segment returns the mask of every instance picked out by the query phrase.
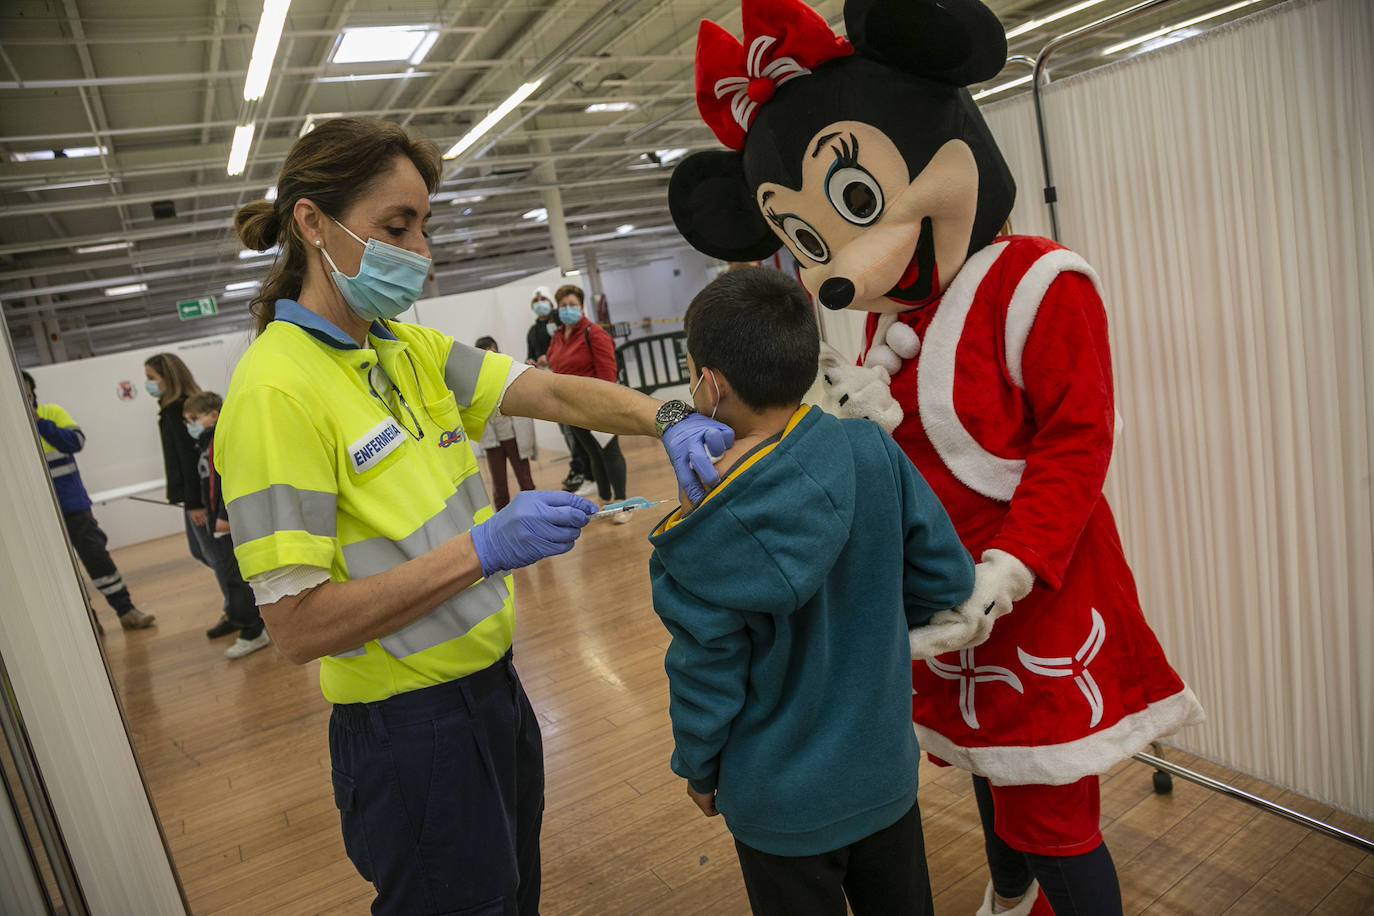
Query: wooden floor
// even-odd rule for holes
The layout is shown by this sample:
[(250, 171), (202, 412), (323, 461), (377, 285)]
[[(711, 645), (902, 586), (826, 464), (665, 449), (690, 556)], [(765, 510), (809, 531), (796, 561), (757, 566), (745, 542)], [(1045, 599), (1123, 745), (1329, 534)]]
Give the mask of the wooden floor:
[[(102, 604), (107, 655), (186, 894), (195, 914), (365, 914), (372, 894), (344, 856), (330, 784), (326, 729), (328, 709), (318, 690), (316, 665), (293, 667), (269, 649), (232, 663), (220, 655), (228, 640), (209, 642), (202, 632), (217, 619), (220, 600), (210, 573), (190, 559), (180, 536), (120, 549), (115, 556), (139, 607), (158, 616), (157, 628), (125, 634)], [(543, 829), (543, 914), (743, 914), (749, 911), (729, 834), (720, 818), (703, 818), (667, 766), (671, 747), (663, 657), (668, 637), (649, 606), (646, 535), (661, 513), (657, 507), (623, 527), (594, 521), (572, 553), (517, 572), (516, 663), (544, 728), (548, 806)], [(1170, 796), (1153, 795), (1150, 769), (1125, 762), (1104, 779), (1102, 797), (1104, 832), (1121, 875), (1127, 914), (1374, 914), (1374, 857), (1178, 779)], [(920, 799), (937, 914), (973, 914), (987, 880), (977, 816), (966, 774), (922, 764)], [(631, 496), (665, 497), (675, 489), (656, 442), (626, 442)], [(1368, 836), (1374, 826), (1190, 757), (1171, 753), (1180, 762)], [(555, 488), (565, 466), (552, 462), (536, 466), (536, 483)]]

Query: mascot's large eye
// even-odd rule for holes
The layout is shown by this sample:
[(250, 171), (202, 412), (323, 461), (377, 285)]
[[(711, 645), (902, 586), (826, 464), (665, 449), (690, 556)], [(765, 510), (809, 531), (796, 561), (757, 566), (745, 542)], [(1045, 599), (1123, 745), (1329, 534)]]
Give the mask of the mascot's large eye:
[(880, 185), (869, 173), (860, 167), (851, 165), (832, 169), (826, 180), (827, 194), (836, 211), (849, 222), (859, 225), (869, 225), (881, 215), (883, 207), (883, 197)]
[(830, 254), (826, 243), (816, 230), (803, 220), (789, 213), (780, 217), (771, 217), (797, 249), (817, 263), (824, 263), (829, 260)]

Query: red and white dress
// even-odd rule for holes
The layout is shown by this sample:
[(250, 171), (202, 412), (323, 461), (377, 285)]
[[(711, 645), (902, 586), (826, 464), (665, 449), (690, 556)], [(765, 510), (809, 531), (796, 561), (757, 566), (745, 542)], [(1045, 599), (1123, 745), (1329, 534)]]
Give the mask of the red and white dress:
[[(975, 648), (913, 663), (913, 717), (921, 746), (934, 757), (1006, 785), (1065, 785), (1104, 771), (1157, 738), (1203, 719), (1199, 703), (1168, 662), (1144, 618), (1111, 512), (1102, 491), (1114, 437), (1113, 383), (1105, 315), (1094, 272), (1080, 256), (1046, 239), (1008, 236), (971, 255), (939, 301), (899, 316), (922, 340), (918, 354), (892, 378), (892, 394), (906, 413), (894, 436), (943, 503), (971, 555), (996, 547), (1022, 560), (1038, 578), (1033, 591), (995, 624), (990, 640)], [(870, 346), (878, 316), (869, 316)]]

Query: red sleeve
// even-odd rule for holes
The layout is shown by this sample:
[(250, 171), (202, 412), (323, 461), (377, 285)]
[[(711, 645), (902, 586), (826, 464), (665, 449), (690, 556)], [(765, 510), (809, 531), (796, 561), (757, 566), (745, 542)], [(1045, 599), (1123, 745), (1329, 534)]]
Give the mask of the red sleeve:
[(1063, 273), (1048, 287), (1025, 345), (1022, 361), (1025, 396), (1035, 427), (1025, 466), (1001, 530), (989, 545), (1022, 559), (1043, 582), (1058, 588), (1087, 520), (1099, 501), (1113, 445), (1115, 416), (1111, 361), (1103, 302), (1089, 279), (1080, 273)]
[(604, 329), (597, 325), (590, 325), (589, 340), (592, 360), (596, 377), (609, 382), (616, 382), (618, 378), (618, 372), (613, 339)]

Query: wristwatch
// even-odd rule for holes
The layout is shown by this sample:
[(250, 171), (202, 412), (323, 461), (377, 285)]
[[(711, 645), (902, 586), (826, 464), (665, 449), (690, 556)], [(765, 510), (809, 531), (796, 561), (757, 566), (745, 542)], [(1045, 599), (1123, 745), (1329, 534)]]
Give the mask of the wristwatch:
[(658, 408), (655, 418), (655, 426), (657, 435), (661, 439), (668, 428), (679, 422), (689, 415), (696, 412), (694, 407), (684, 401), (675, 399), (665, 402)]

